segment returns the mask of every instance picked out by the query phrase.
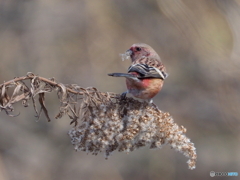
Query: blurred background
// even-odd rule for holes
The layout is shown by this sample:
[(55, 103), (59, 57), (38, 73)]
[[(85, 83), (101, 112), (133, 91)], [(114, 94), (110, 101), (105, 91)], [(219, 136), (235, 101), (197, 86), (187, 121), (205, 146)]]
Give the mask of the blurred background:
[[(116, 152), (106, 161), (102, 153), (97, 156), (75, 151), (67, 134), (71, 127), (67, 117), (58, 120), (54, 119), (59, 107), (56, 94), (49, 94), (46, 99), (52, 122), (48, 123), (43, 115), (37, 122), (32, 106), (24, 109), (19, 102), (15, 107), (15, 114), (22, 112), (17, 118), (8, 117), (4, 112), (0, 112), (0, 180), (63, 180), (67, 179), (100, 180), (118, 180), (193, 179), (197, 180), (212, 179), (209, 175), (210, 171), (221, 172), (240, 172), (240, 94), (240, 58), (240, 0), (167, 0), (132, 1), (126, 0), (34, 0), (0, 0), (0, 83), (31, 72), (47, 78), (55, 77), (57, 81), (67, 84), (77, 84), (83, 87), (93, 86), (102, 91), (121, 93), (126, 90), (124, 79), (108, 77), (106, 73), (117, 72), (126, 72), (131, 61), (121, 61), (119, 54), (124, 52), (134, 43), (142, 42), (151, 45), (159, 54), (168, 71), (169, 75), (161, 92), (153, 99), (162, 111), (170, 112), (176, 123), (187, 128), (187, 135), (196, 146), (198, 158), (196, 170), (189, 170), (186, 162), (188, 158), (166, 146), (160, 150), (150, 150), (146, 147), (127, 154)], [(224, 179), (237, 179), (240, 177), (225, 177)]]

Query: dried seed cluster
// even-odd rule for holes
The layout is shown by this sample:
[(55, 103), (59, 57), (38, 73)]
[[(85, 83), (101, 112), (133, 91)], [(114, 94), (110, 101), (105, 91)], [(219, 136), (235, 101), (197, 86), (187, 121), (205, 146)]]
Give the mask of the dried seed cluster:
[[(60, 118), (64, 115), (67, 115), (75, 125), (69, 132), (72, 142), (76, 150), (90, 152), (95, 155), (101, 152), (105, 153), (106, 159), (115, 150), (120, 151), (129, 152), (144, 146), (148, 146), (151, 148), (160, 148), (167, 143), (174, 149), (182, 153), (189, 158), (188, 165), (190, 169), (194, 169), (197, 157), (194, 145), (185, 135), (186, 130), (183, 126), (179, 126), (175, 123), (169, 113), (162, 112), (154, 104), (150, 104), (146, 102), (140, 102), (132, 98), (121, 99), (119, 94), (100, 92), (95, 88), (82, 88), (76, 84), (66, 85), (57, 82), (53, 79), (48, 79), (34, 75), (33, 73), (29, 73), (25, 76), (16, 78), (0, 85), (0, 111), (5, 111), (9, 116), (14, 110), (14, 103), (21, 102), (25, 107), (29, 106), (31, 100), (38, 119), (43, 112), (49, 122), (50, 120), (45, 99), (45, 93), (49, 93), (56, 92), (60, 103), (59, 113), (54, 118)], [(37, 107), (37, 102), (39, 102), (40, 110)], [(25, 82), (30, 79), (30, 84)]]
[(185, 135), (186, 130), (183, 126), (179, 127), (173, 120), (169, 113), (165, 113), (159, 110), (154, 104), (150, 104), (146, 102), (140, 102), (131, 98), (128, 98), (124, 100), (116, 99), (116, 102), (108, 101), (102, 101), (98, 104), (89, 104), (84, 103), (85, 110), (81, 115), (81, 120), (78, 126), (77, 126), (68, 131), (76, 150), (89, 152), (95, 155), (103, 151), (107, 159), (114, 150), (120, 151), (129, 152), (144, 146), (148, 146), (151, 148), (160, 148), (166, 144), (170, 144), (172, 148), (183, 153), (183, 154), (189, 158), (188, 162), (187, 162), (190, 169), (194, 169), (197, 156), (194, 145)]

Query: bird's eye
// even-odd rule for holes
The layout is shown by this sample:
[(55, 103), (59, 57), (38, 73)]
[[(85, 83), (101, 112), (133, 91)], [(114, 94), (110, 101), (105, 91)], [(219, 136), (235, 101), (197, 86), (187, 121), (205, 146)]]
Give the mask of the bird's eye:
[(137, 52), (138, 51), (141, 51), (141, 48), (140, 47), (136, 47)]

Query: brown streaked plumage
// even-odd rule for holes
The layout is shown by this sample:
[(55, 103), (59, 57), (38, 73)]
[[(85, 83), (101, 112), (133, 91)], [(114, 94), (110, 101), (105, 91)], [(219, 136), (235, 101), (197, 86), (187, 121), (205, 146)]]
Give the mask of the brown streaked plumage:
[(132, 63), (128, 70), (128, 73), (114, 73), (108, 74), (109, 76), (120, 77), (126, 77), (126, 83), (128, 91), (124, 93), (123, 94), (125, 97), (126, 93), (131, 93), (134, 97), (142, 99), (147, 99), (151, 101), (151, 99), (161, 90), (164, 81), (167, 76), (166, 70), (159, 56), (152, 47), (146, 44), (142, 43), (138, 43), (132, 45), (129, 50), (126, 51), (126, 55), (127, 54), (131, 57)]
[(135, 43), (137, 44), (133, 44), (130, 49), (132, 52), (132, 54), (130, 55), (132, 62), (132, 64), (146, 64), (152, 67), (155, 67), (159, 69), (160, 70), (165, 72), (165, 68), (159, 56), (152, 47), (146, 44), (142, 43)]

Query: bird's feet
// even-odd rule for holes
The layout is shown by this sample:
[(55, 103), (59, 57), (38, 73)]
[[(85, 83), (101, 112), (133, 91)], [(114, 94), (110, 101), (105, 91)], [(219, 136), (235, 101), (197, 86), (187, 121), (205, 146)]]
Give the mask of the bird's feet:
[(128, 92), (127, 90), (126, 92), (122, 93), (121, 96), (121, 100), (124, 100), (125, 99)]
[(158, 112), (159, 110), (158, 106), (154, 103), (153, 102), (152, 98), (150, 102), (149, 100), (149, 105), (153, 107), (154, 107)]
[(154, 102), (153, 104), (153, 99), (149, 99), (147, 102), (150, 104), (148, 105), (155, 107), (157, 110), (158, 108), (158, 107)]
[(149, 99), (148, 102), (150, 104), (154, 104), (153, 101), (153, 99)]

